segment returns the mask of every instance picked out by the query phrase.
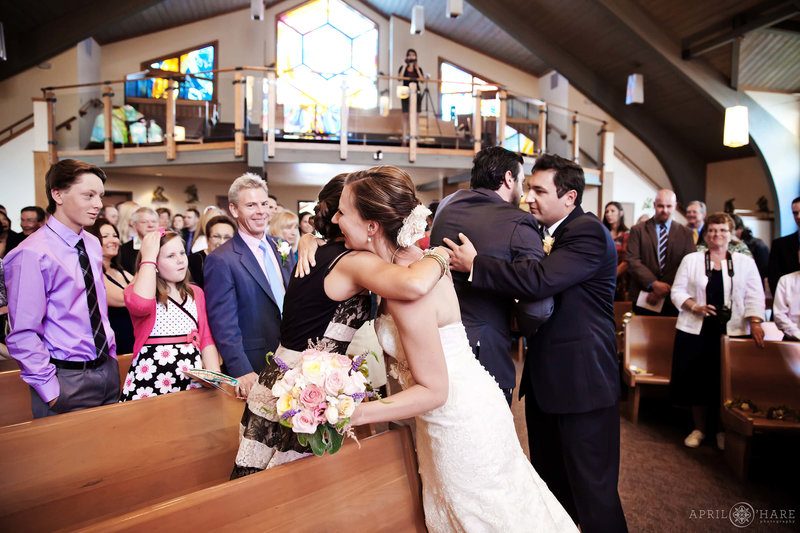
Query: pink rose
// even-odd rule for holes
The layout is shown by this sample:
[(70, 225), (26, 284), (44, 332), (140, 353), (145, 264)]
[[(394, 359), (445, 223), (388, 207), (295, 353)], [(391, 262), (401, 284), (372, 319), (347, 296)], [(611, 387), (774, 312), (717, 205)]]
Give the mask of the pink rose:
[(317, 428), (317, 423), (313, 413), (305, 410), (302, 410), (296, 414), (292, 418), (293, 431), (296, 433), (303, 433), (312, 434), (316, 432)]
[(290, 388), (294, 386), (297, 378), (301, 373), (301, 368), (297, 367), (290, 370), (285, 373), (282, 379), (286, 385), (288, 385)]
[(338, 395), (344, 386), (346, 374), (343, 370), (336, 370), (329, 373), (325, 380), (325, 392), (329, 395), (334, 396), (338, 396)]
[(314, 410), (314, 416), (316, 424), (324, 423), (326, 420), (326, 415), (327, 403), (320, 403)]
[(321, 389), (315, 385), (310, 385), (301, 392), (299, 400), (302, 406), (307, 409), (312, 410), (316, 408), (320, 403), (324, 402), (325, 397)]
[(350, 358), (344, 355), (338, 354), (335, 356), (337, 361), (341, 368), (350, 368), (352, 364), (352, 362)]

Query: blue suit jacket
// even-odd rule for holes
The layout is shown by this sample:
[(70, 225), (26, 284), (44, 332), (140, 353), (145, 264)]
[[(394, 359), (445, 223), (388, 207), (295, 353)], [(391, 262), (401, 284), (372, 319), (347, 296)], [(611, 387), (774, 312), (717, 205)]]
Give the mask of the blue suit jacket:
[(555, 232), (553, 248), (550, 254), (540, 261), (524, 259), (511, 263), (505, 260), (480, 255), (476, 257), (473, 270), (473, 284), (478, 288), (497, 291), (529, 299), (553, 296), (555, 305), (552, 316), (530, 340), (521, 385), (521, 393), (532, 392), (542, 411), (549, 413), (581, 413), (614, 405), (618, 400), (620, 390), (613, 307), (617, 262), (614, 242), (598, 218), (576, 207)]
[[(234, 237), (209, 254), (204, 264), (204, 278), (208, 319), (212, 334), (228, 373), (236, 378), (251, 372), (260, 372), (266, 364), (266, 354), (276, 349), (279, 343), (281, 314), (263, 271), (248, 246), (237, 231)], [(288, 285), (295, 263), (294, 254), (290, 253), (282, 269), (284, 286)], [(267, 239), (280, 265), (281, 259), (277, 252), (277, 238), (268, 235)]]
[[(522, 258), (541, 259), (544, 255), (536, 221), (533, 216), (500, 198), (496, 192), (485, 188), (457, 192), (443, 200), (437, 212), (431, 233), (431, 246), (442, 246), (444, 236), (459, 243), (458, 232), (464, 233), (476, 247), (478, 253), (506, 261), (512, 261)], [(516, 384), (516, 370), (510, 355), (510, 317), (514, 302), (513, 296), (492, 291), (481, 290), (467, 281), (468, 273), (453, 272), (453, 280), (458, 297), (463, 321), (470, 343), (473, 349), (480, 343), (478, 354), (481, 363), (497, 381), (501, 388), (514, 388)]]

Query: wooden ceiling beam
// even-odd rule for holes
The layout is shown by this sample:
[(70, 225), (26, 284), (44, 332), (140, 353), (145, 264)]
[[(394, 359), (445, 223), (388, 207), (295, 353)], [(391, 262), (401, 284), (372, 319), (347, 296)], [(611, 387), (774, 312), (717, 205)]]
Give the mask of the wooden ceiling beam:
[(5, 26), (8, 61), (0, 63), (0, 81), (41, 63), (70, 48), (85, 39), (91, 37), (105, 26), (116, 23), (126, 18), (163, 1), (164, 0), (126, 0), (122, 2), (103, 0), (96, 0), (48, 22), (32, 31), (19, 33), (12, 27)]

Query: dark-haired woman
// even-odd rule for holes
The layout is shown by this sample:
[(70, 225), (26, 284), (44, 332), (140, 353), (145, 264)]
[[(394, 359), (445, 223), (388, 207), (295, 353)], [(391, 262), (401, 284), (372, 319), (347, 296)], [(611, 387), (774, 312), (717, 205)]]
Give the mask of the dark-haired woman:
[(124, 270), (119, 263), (118, 254), (120, 243), (119, 233), (116, 227), (104, 218), (98, 218), (92, 226), (84, 229), (99, 239), (102, 247), (103, 261), (103, 268), (108, 305), (108, 311), (109, 323), (114, 331), (118, 354), (127, 354), (133, 352), (134, 336), (132, 321), (124, 300), (123, 291), (131, 282), (133, 275)]
[[(368, 318), (370, 309), (370, 298), (366, 289), (400, 299), (416, 298), (430, 290), (438, 281), (441, 271), (437, 261), (425, 260), (410, 268), (391, 266), (372, 254), (354, 254), (346, 248), (340, 229), (332, 220), (337, 212), (346, 174), (340, 174), (332, 179), (320, 192), (312, 222), (317, 232), (328, 241), (317, 250), (315, 265), (303, 276), (290, 279), (285, 298), (281, 326), (281, 343), (275, 355), (290, 366), (294, 366), (310, 343), (324, 342), (329, 352), (344, 354), (355, 333)], [(300, 446), (292, 430), (281, 425), (274, 416), (276, 399), (271, 392), (273, 384), (283, 376), (277, 364), (268, 364), (260, 374), (256, 383), (249, 392), (241, 424), (242, 435), (231, 478), (238, 478), (291, 461), (310, 453), (310, 448)]]
[(618, 202), (612, 201), (607, 204), (604, 211), (603, 224), (610, 232), (615, 244), (617, 255), (617, 282), (615, 296), (615, 301), (628, 301), (628, 276), (627, 274), (628, 264), (626, 260), (625, 253), (628, 238), (630, 234), (629, 229), (625, 224), (624, 211), (622, 205)]
[(207, 241), (207, 248), (191, 254), (188, 259), (189, 269), (192, 280), (199, 288), (204, 288), (204, 265), (207, 255), (211, 253), (218, 247), (232, 238), (236, 232), (236, 225), (228, 216), (220, 215), (212, 218), (206, 223), (205, 234)]

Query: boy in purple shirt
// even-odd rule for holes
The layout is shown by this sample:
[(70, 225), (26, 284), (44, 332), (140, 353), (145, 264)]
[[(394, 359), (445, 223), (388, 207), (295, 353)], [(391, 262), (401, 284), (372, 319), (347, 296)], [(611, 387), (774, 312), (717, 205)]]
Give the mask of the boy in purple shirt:
[(46, 223), (7, 255), (4, 262), (11, 328), (7, 343), (11, 356), (19, 361), (22, 379), (31, 386), (33, 417), (38, 418), (118, 402), (120, 386), (114, 334), (109, 324), (106, 293), (103, 278), (101, 245), (98, 239), (82, 229), (93, 224), (101, 208), (106, 176), (98, 167), (69, 158), (52, 165), (46, 176), (47, 211), (53, 215)]

